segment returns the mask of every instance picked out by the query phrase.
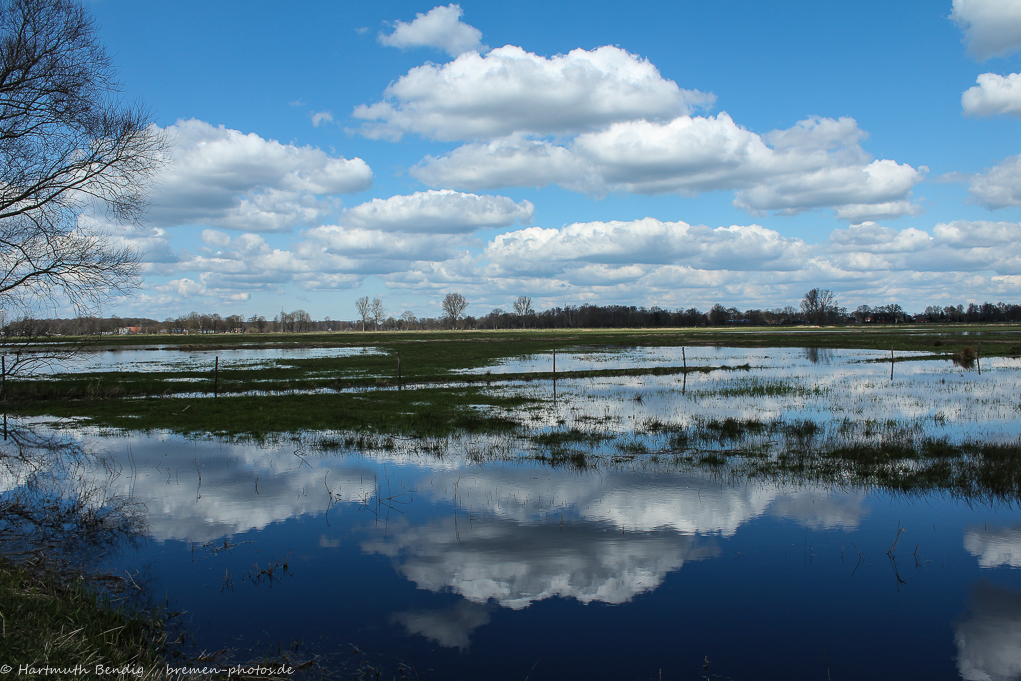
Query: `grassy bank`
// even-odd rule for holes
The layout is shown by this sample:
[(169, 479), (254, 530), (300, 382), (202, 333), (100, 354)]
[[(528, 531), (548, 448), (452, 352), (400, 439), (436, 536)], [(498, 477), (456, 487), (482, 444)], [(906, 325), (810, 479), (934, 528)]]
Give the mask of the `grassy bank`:
[(104, 600), (80, 578), (67, 581), (51, 571), (19, 566), (0, 556), (0, 614), (3, 624), (0, 640), (0, 664), (11, 666), (10, 675), (19, 678), (59, 678), (156, 679), (166, 678), (166, 662), (163, 657), (164, 638), (162, 620), (157, 612), (148, 616), (133, 614)]

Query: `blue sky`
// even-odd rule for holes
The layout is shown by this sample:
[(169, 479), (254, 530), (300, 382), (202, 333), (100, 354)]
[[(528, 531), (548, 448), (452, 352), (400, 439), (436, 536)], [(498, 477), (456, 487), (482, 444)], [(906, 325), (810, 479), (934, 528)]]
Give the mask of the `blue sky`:
[(898, 302), (911, 311), (928, 305), (1021, 299), (1021, 120), (1021, 1), (959, 0), (952, 2), (758, 3), (476, 2), (442, 5), (401, 2), (299, 2), (145, 3), (97, 0), (90, 4), (128, 100), (142, 100), (174, 143), (145, 226), (96, 225), (142, 250), (147, 265), (141, 289), (103, 312), (164, 318), (197, 310), (249, 316), (303, 308), (317, 317), (353, 318), (356, 297), (381, 296), (389, 312), (436, 316), (445, 293), (461, 292), (478, 316), (526, 294), (538, 309), (565, 304), (620, 303), (667, 307), (774, 307), (796, 302), (813, 286), (833, 289), (844, 306)]

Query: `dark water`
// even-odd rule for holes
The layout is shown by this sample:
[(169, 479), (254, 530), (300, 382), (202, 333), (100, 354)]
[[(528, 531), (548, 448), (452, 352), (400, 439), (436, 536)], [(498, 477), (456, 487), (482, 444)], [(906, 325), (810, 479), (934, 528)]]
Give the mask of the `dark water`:
[(726, 482), (652, 467), (575, 472), (517, 463), (475, 465), (403, 455), (322, 457), (302, 451), (295, 443), (261, 446), (188, 441), (173, 437), (114, 439), (88, 437), (83, 446), (108, 450), (105, 459), (77, 469), (95, 482), (104, 481), (107, 500), (128, 497), (145, 502), (145, 541), (100, 560), (98, 568), (131, 573), (180, 611), (199, 649), (261, 653), (301, 641), (338, 669), (368, 661), (393, 673), (402, 661), (424, 679), (659, 679), (731, 678), (826, 679), (827, 663), (833, 678), (1015, 679), (1021, 674), (1021, 516), (1016, 509), (934, 496), (912, 497), (808, 486)]

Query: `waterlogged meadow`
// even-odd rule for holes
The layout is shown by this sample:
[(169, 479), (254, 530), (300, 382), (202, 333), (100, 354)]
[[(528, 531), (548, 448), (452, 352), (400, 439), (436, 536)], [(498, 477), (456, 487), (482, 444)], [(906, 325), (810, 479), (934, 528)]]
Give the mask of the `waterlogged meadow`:
[[(257, 389), (214, 397), (209, 389), (110, 400), (25, 401), (8, 415), (2, 473), (3, 553), (56, 556), (162, 605), (170, 620), (171, 653), (190, 658), (293, 660), (308, 677), (450, 679), (819, 679), (836, 678), (1019, 679), (1021, 669), (1021, 360), (1003, 353), (958, 363), (925, 347), (884, 349), (565, 344), (541, 348), (499, 356), (465, 354), (463, 365), (425, 371), (401, 383), (368, 370), (373, 382), (260, 395)], [(362, 367), (395, 359), (394, 348), (368, 344), (348, 353), (254, 358), (286, 364), (308, 360)], [(150, 351), (159, 362), (181, 361), (182, 350)]]

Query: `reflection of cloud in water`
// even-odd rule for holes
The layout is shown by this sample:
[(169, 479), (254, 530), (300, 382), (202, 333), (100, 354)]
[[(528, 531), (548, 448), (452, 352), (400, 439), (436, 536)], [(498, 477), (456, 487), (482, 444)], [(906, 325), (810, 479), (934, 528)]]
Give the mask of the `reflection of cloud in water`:
[(717, 556), (720, 549), (704, 540), (667, 531), (622, 535), (605, 524), (570, 524), (562, 527), (557, 523), (526, 525), (510, 520), (489, 516), (469, 522), (466, 516), (457, 523), (451, 517), (416, 527), (406, 523), (390, 527), (391, 537), (362, 543), (364, 551), (392, 557), (398, 571), (421, 588), (436, 592), (451, 590), (480, 605), (490, 600), (513, 609), (525, 608), (532, 602), (556, 596), (571, 597), (583, 603), (598, 601), (614, 604), (627, 602), (635, 595), (658, 587), (668, 573), (679, 569), (685, 561)]
[(778, 497), (769, 509), (769, 514), (777, 517), (793, 519), (803, 526), (815, 530), (831, 530), (839, 528), (850, 530), (857, 529), (861, 518), (868, 511), (862, 507), (863, 497), (857, 494), (839, 495), (831, 495), (822, 490), (810, 489), (800, 489)]
[(995, 528), (988, 530), (972, 527), (965, 531), (964, 546), (967, 551), (979, 559), (979, 565), (984, 568), (991, 568), (1003, 565), (1014, 567), (1021, 567), (1021, 527), (1009, 528)]
[(453, 608), (442, 610), (418, 610), (395, 613), (391, 618), (392, 622), (401, 623), (410, 634), (419, 634), (445, 647), (465, 649), (469, 646), (471, 633), (476, 629), (490, 622), (490, 616), (487, 606), (461, 599)]
[(965, 681), (1012, 681), (1021, 678), (1021, 594), (984, 582), (972, 587), (967, 611), (955, 625), (955, 641), (958, 651), (958, 670)]
[(750, 484), (730, 486), (697, 476), (667, 473), (652, 474), (607, 472), (600, 474), (553, 473), (521, 468), (493, 466), (481, 469), (451, 472), (449, 481), (442, 475), (431, 475), (432, 485), (418, 485), (421, 493), (451, 498), (454, 480), (459, 478), (459, 500), (462, 505), (484, 506), (489, 511), (501, 517), (527, 523), (543, 517), (548, 511), (569, 513), (589, 521), (603, 522), (630, 531), (648, 531), (670, 529), (686, 534), (718, 534), (725, 537), (733, 536), (742, 524), (767, 512), (794, 520), (810, 528), (856, 527), (863, 512), (861, 496), (846, 497), (828, 493), (822, 488)]
[[(168, 437), (161, 439), (138, 436), (124, 439), (99, 441), (110, 453), (109, 459), (90, 471), (93, 478), (108, 486), (110, 492), (142, 500), (149, 508), (149, 534), (158, 541), (177, 540), (204, 542), (249, 531), (262, 529), (272, 523), (303, 515), (321, 514), (329, 504), (324, 477), (335, 495), (339, 493), (346, 502), (372, 498), (376, 477), (371, 462), (348, 460), (345, 468), (333, 469), (336, 460), (324, 461), (312, 459), (307, 464), (293, 454), (294, 446), (269, 447), (255, 444), (233, 444)], [(330, 514), (340, 512), (346, 505), (335, 505)]]
[[(662, 472), (640, 473), (628, 472), (576, 473), (509, 464), (466, 469), (452, 463), (404, 455), (350, 456), (302, 459), (294, 455), (295, 444), (233, 444), (177, 438), (136, 436), (122, 439), (98, 439), (84, 444), (108, 449), (109, 460), (92, 467), (87, 476), (113, 493), (141, 500), (148, 506), (150, 533), (158, 541), (171, 539), (204, 542), (261, 528), (293, 517), (322, 514), (330, 503), (326, 485), (341, 503), (333, 503), (331, 516), (373, 498), (377, 484), (416, 490), (415, 503), (451, 503), (457, 482), (459, 503), (523, 524), (530, 524), (550, 513), (564, 512), (569, 519), (603, 523), (632, 532), (670, 529), (685, 534), (714, 534), (731, 537), (742, 524), (776, 506), (780, 515), (796, 519), (811, 527), (856, 526), (859, 502), (840, 500), (808, 487), (789, 492), (782, 487), (752, 484), (730, 487), (695, 476)], [(382, 473), (380, 464), (394, 464)]]

